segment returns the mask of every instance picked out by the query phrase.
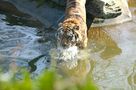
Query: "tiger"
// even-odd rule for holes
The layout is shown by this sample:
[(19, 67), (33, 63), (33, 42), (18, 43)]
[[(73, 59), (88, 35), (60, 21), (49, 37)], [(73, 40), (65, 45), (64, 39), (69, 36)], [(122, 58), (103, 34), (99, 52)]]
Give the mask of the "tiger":
[(65, 18), (63, 22), (59, 24), (58, 33), (58, 40), (59, 44), (63, 47), (78, 46), (79, 48), (83, 48), (87, 46), (87, 40), (88, 42), (87, 36), (87, 32), (86, 17), (86, 10), (85, 8), (86, 0), (67, 0), (65, 14)]
[[(90, 24), (88, 25), (87, 26), (86, 15), (86, 10), (92, 15), (95, 17), (106, 19), (114, 18), (122, 14), (121, 9), (113, 0), (107, 2), (103, 2), (108, 0), (67, 0), (66, 5), (65, 16), (64, 21), (59, 24), (58, 33), (58, 43), (63, 47), (78, 46), (80, 48), (85, 48), (87, 45), (88, 38), (87, 37), (87, 31), (89, 28)], [(64, 0), (60, 0), (62, 1)], [(93, 17), (92, 19), (94, 19)]]

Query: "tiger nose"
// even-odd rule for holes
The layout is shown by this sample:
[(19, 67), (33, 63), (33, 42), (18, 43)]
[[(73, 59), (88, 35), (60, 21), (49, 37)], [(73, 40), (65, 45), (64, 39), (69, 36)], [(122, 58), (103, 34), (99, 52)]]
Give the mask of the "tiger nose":
[(75, 44), (76, 42), (75, 38), (72, 36), (66, 36), (64, 40), (63, 38), (62, 45), (64, 47), (69, 47)]

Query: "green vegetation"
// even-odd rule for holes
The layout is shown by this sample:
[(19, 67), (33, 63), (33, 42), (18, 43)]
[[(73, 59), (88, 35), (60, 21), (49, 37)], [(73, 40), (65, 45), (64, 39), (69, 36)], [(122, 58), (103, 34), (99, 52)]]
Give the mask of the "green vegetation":
[(36, 78), (37, 79), (32, 79), (30, 78), (30, 74), (25, 72), (24, 74), (23, 72), (23, 79), (21, 80), (17, 80), (17, 79), (13, 77), (8, 81), (4, 81), (0, 80), (0, 90), (98, 90), (98, 89), (93, 83), (90, 77), (86, 78), (88, 79), (84, 81), (79, 83), (73, 81), (69, 78), (66, 78), (62, 77), (56, 73), (57, 72), (53, 70), (49, 70), (47, 71), (46, 71), (41, 75)]

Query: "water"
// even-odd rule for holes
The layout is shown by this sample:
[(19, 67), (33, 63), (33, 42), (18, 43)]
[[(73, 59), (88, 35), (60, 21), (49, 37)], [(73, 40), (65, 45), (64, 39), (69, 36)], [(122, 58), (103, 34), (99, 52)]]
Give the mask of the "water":
[[(92, 72), (94, 79), (98, 85), (99, 85), (102, 90), (135, 90), (136, 88), (136, 74), (135, 70), (136, 60), (136, 53), (135, 51), (136, 47), (135, 42), (136, 44), (136, 16), (135, 12), (136, 10), (136, 2), (132, 0), (131, 1), (134, 5), (135, 2), (135, 5), (132, 6), (134, 7), (130, 7), (133, 17), (133, 20), (129, 22), (114, 26), (99, 28), (92, 28), (92, 31), (89, 32), (89, 39), (90, 39), (89, 43), (88, 48), (92, 50), (92, 54), (91, 52), (92, 57), (91, 58), (95, 60), (95, 64), (93, 69)], [(131, 5), (133, 4), (129, 2), (130, 6)]]
[[(40, 26), (39, 27), (38, 21), (33, 20), (33, 21), (26, 17), (27, 23), (23, 22), (22, 19), (18, 20), (18, 17), (19, 16), (17, 16), (13, 14), (1, 11), (0, 18), (0, 67), (4, 70), (2, 71), (6, 73), (11, 70), (16, 71), (17, 71), (24, 68), (26, 69), (32, 68), (30, 71), (34, 71), (33, 67), (36, 61), (40, 59), (41, 60), (43, 60), (43, 64), (42, 68), (46, 68), (49, 66), (49, 62), (50, 58), (49, 52), (51, 48), (55, 47), (55, 45), (54, 41), (49, 39), (50, 40), (48, 40), (51, 36), (53, 40), (53, 35), (55, 35), (51, 33), (53, 32), (49, 32), (46, 30), (48, 36), (47, 36), (48, 38), (45, 36), (43, 40), (43, 37), (40, 35), (43, 34), (44, 27)], [(11, 21), (14, 17), (14, 23), (11, 22), (10, 19)], [(19, 17), (19, 18), (23, 18), (21, 17)], [(20, 23), (17, 22), (19, 21)], [(16, 22), (18, 23), (15, 23)], [(33, 62), (30, 62), (31, 61)]]
[[(79, 50), (75, 47), (73, 47), (72, 50), (74, 48), (74, 52), (71, 52), (71, 49), (69, 49), (65, 50), (71, 53), (69, 53), (63, 52), (62, 56), (69, 55), (74, 53), (77, 59), (75, 59), (72, 57), (68, 57), (69, 59), (73, 58), (75, 62), (71, 62), (66, 63), (67, 59), (62, 62), (57, 63), (57, 66), (51, 65), (58, 68), (58, 72), (66, 76), (69, 76), (78, 81), (85, 78), (88, 73), (91, 73), (95, 82), (99, 87), (102, 90), (136, 90), (136, 4), (135, 0), (131, 0), (130, 2), (129, 0), (130, 9), (132, 13), (133, 19), (132, 21), (113, 26), (96, 28), (91, 28), (88, 33), (88, 39), (89, 39), (87, 48), (83, 50)], [(25, 68), (30, 69), (32, 76), (35, 76), (41, 73), (42, 71), (50, 66), (52, 61), (56, 61), (57, 55), (55, 34), (57, 32), (50, 30), (44, 30), (43, 27), (39, 26), (35, 26), (35, 24), (34, 23), (32, 27), (32, 23), (26, 25), (21, 21), (19, 22), (23, 24), (13, 23), (11, 24), (7, 19), (8, 17), (6, 13), (1, 13), (0, 16), (0, 67), (4, 68), (3, 69), (3, 71), (7, 76), (6, 72), (11, 70), (16, 71), (19, 69)], [(63, 59), (66, 57), (62, 57)], [(72, 68), (68, 68), (71, 67), (72, 65)]]
[[(57, 50), (58, 54), (56, 59), (58, 60), (58, 63), (67, 63), (66, 66), (70, 68), (69, 69), (76, 67), (78, 63), (77, 64), (78, 60), (78, 54), (79, 50), (77, 46), (73, 46), (65, 49), (61, 47), (57, 48)], [(69, 64), (68, 65), (68, 63), (69, 63)]]

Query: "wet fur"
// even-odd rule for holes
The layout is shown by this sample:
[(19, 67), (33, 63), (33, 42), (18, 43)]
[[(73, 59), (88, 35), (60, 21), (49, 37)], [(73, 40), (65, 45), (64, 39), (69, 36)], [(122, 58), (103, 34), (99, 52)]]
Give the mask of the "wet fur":
[(78, 46), (78, 47), (82, 48), (87, 46), (87, 33), (86, 18), (85, 4), (86, 0), (67, 0), (66, 14), (65, 19), (60, 25), (59, 29), (58, 30), (58, 40), (61, 46), (66, 47), (74, 46)]

